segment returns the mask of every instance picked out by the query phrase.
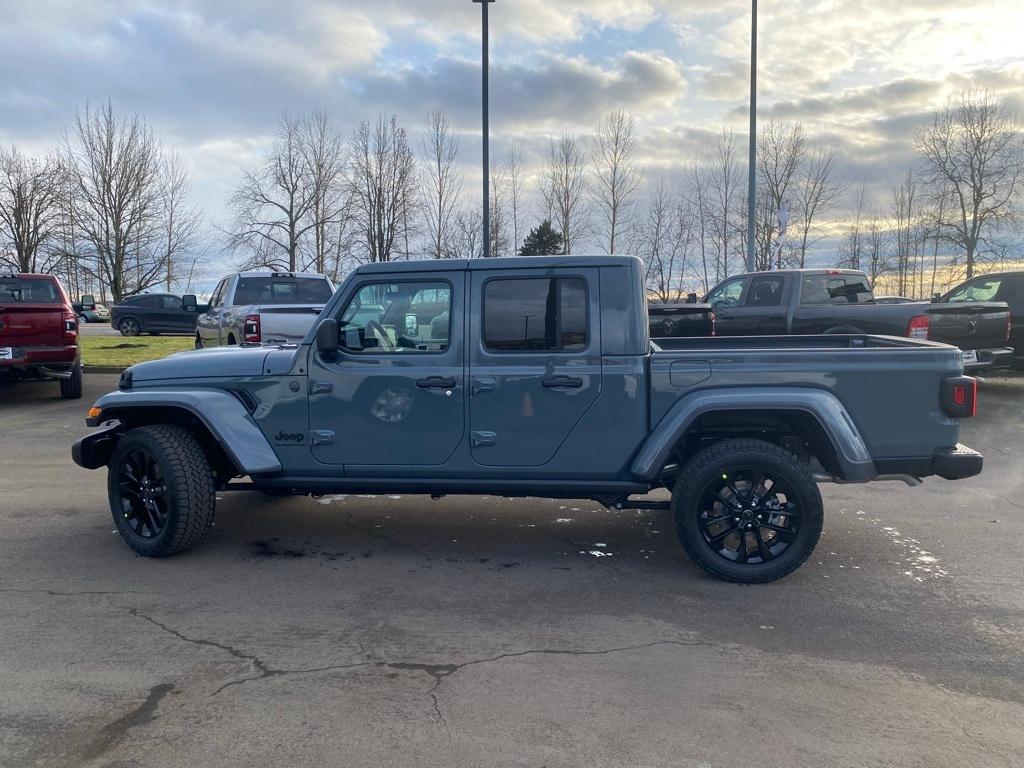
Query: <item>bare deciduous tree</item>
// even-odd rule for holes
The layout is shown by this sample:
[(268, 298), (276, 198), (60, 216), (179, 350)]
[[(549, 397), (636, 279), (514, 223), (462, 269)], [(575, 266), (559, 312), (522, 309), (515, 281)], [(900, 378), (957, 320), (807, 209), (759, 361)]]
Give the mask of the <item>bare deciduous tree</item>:
[(652, 192), (646, 215), (638, 226), (637, 247), (645, 262), (646, 268), (646, 287), (659, 301), (668, 302), (677, 300), (681, 297), (688, 274), (693, 245), (696, 239), (694, 213), (684, 202), (673, 194), (665, 180), (661, 179)]
[[(185, 272), (184, 258), (195, 246), (201, 220), (200, 211), (189, 202), (190, 177), (184, 162), (177, 153), (171, 152), (166, 156), (161, 175), (159, 201), (160, 243), (161, 257), (165, 266), (165, 287), (168, 292), (173, 291), (173, 285)], [(188, 273), (191, 273), (195, 257), (188, 266)]]
[(816, 147), (809, 152), (799, 174), (794, 195), (795, 206), (791, 214), (793, 223), (796, 259), (800, 269), (805, 267), (808, 250), (823, 238), (820, 228), (820, 219), (834, 207), (846, 191), (846, 186), (835, 178), (835, 150)]
[(583, 207), (586, 188), (585, 158), (574, 136), (564, 134), (559, 140), (551, 142), (549, 155), (542, 184), (544, 201), (558, 230), (562, 233), (564, 253), (571, 254), (583, 237), (587, 229), (586, 213)]
[(456, 209), (463, 185), (464, 177), (458, 165), (459, 143), (451, 128), (447, 115), (441, 109), (431, 111), (426, 120), (426, 131), (421, 143), (423, 159), (423, 200), (427, 233), (430, 239), (428, 253), (431, 258), (439, 259), (453, 257)]
[(1024, 148), (1020, 126), (1000, 101), (989, 91), (966, 91), (933, 116), (932, 122), (915, 137), (915, 149), (922, 161), (925, 180), (934, 187), (948, 191), (952, 199), (941, 227), (942, 237), (963, 252), (967, 278), (973, 277), (978, 257), (999, 228), (1017, 217), (1021, 184), (1024, 179)]
[(456, 213), (454, 220), (454, 232), (455, 238), (454, 253), (457, 258), (473, 259), (482, 257), (483, 245), (483, 223), (481, 210), (476, 206), (471, 206)]
[(244, 267), (264, 267), (294, 271), (298, 269), (300, 245), (304, 235), (315, 226), (315, 217), (311, 216), (317, 197), (317, 190), (311, 181), (303, 139), (303, 119), (283, 115), (273, 147), (266, 161), (257, 169), (243, 171), (242, 181), (229, 200), (229, 207), (233, 213), (233, 222), (229, 231), (229, 246), (233, 251), (245, 253)]
[(114, 301), (162, 282), (166, 266), (160, 246), (161, 184), (163, 160), (161, 147), (140, 117), (119, 118), (109, 103), (94, 111), (89, 107), (77, 113), (74, 126), (64, 145), (65, 165), (70, 176), (73, 199), (71, 210), (78, 230), (87, 244), (89, 268), (109, 290)]
[(806, 150), (806, 137), (801, 124), (784, 124), (770, 121), (757, 137), (758, 153), (758, 195), (756, 237), (756, 260), (758, 269), (771, 269), (774, 263), (775, 268), (782, 268), (782, 255), (776, 241), (779, 230), (778, 216), (784, 206), (789, 207), (796, 177)]
[(364, 250), (359, 260), (371, 262), (391, 261), (403, 252), (403, 242), (407, 239), (416, 205), (416, 161), (408, 143), (406, 131), (398, 124), (397, 117), (386, 118), (381, 115), (373, 126), (366, 122), (361, 123), (352, 136), (346, 184), (353, 201), (353, 220)]
[(921, 201), (919, 197), (917, 181), (912, 172), (908, 172), (902, 185), (892, 189), (892, 209), (891, 213), (895, 252), (895, 267), (897, 274), (897, 290), (900, 295), (906, 295), (912, 292), (912, 279), (913, 265), (919, 253), (920, 211)]
[[(50, 246), (60, 227), (62, 182), (59, 162), (49, 157), (43, 160), (24, 156), (15, 146), (5, 149), (0, 148), (0, 261), (21, 272), (50, 272), (55, 266), (60, 256)], [(8, 247), (10, 255), (5, 256)]]
[(634, 160), (637, 138), (636, 129), (633, 117), (623, 110), (613, 110), (607, 114), (597, 127), (591, 155), (593, 166), (593, 197), (598, 216), (598, 227), (604, 247), (609, 254), (615, 254), (622, 240), (628, 236), (636, 196), (644, 177)]
[(523, 231), (523, 216), (526, 199), (525, 176), (526, 171), (525, 162), (522, 152), (518, 145), (513, 144), (506, 156), (504, 163), (504, 172), (507, 184), (510, 234), (511, 240), (511, 255), (517, 255), (522, 245)]
[(859, 186), (852, 220), (839, 245), (837, 267), (859, 270), (863, 261), (865, 249), (864, 216), (865, 218), (866, 190), (864, 183)]
[(343, 180), (346, 161), (346, 143), (324, 112), (315, 112), (299, 120), (299, 149), (304, 163), (305, 181), (311, 202), (307, 214), (312, 239), (307, 248), (310, 252), (307, 265), (319, 273), (332, 273), (336, 276), (339, 270), (338, 256), (339, 249), (343, 250), (350, 233), (351, 202), (346, 192)]

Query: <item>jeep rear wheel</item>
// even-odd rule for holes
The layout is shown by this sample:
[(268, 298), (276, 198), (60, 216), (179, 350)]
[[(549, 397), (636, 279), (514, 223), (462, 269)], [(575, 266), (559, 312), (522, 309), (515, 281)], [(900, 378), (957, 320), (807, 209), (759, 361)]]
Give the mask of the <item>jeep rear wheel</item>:
[(139, 554), (150, 557), (163, 557), (186, 551), (197, 545), (214, 522), (215, 494), (212, 470), (204, 451), (193, 435), (183, 428), (175, 425), (151, 425), (130, 430), (117, 444), (109, 463), (108, 494), (115, 526), (126, 543)]
[(725, 440), (699, 452), (685, 465), (678, 478), (673, 492), (672, 503), (679, 539), (688, 555), (708, 573), (725, 580), (746, 583), (768, 582), (785, 576), (803, 564), (814, 550), (822, 530), (823, 508), (818, 488), (806, 467), (793, 455), (774, 444), (758, 440)]

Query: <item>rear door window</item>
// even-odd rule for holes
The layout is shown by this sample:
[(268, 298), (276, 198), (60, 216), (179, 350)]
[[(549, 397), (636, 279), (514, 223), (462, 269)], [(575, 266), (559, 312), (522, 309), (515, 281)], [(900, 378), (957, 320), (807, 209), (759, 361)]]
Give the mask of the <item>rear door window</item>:
[(332, 295), (331, 287), (327, 279), (304, 278), (241, 277), (236, 288), (234, 301), (234, 305), (276, 305), (299, 304), (325, 304)]
[(535, 351), (576, 352), (585, 350), (588, 345), (588, 323), (586, 283), (583, 279), (574, 277), (558, 278), (496, 278), (485, 283), (483, 294), (483, 344), (491, 352), (531, 352)]
[(178, 310), (182, 309), (182, 301), (179, 297), (171, 295), (165, 295), (161, 297), (163, 309), (174, 310)]
[(751, 307), (772, 307), (781, 306), (784, 286), (784, 278), (780, 276), (760, 276), (752, 279), (747, 295), (746, 306)]

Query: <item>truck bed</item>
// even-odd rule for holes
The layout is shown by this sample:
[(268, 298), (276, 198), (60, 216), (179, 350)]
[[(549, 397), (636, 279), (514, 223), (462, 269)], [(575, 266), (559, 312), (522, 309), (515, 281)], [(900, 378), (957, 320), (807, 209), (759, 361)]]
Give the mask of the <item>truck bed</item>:
[[(959, 375), (963, 369), (960, 349), (941, 343), (887, 336), (861, 335), (723, 337), (657, 340), (651, 358), (650, 422), (655, 426), (688, 390), (775, 386), (830, 391), (837, 396), (845, 408), (844, 418), (855, 424), (875, 459), (914, 456), (922, 444), (954, 446), (957, 440), (957, 421), (943, 414), (939, 405), (940, 382), (945, 377)], [(915, 424), (914, 434), (891, 428), (893, 424)]]

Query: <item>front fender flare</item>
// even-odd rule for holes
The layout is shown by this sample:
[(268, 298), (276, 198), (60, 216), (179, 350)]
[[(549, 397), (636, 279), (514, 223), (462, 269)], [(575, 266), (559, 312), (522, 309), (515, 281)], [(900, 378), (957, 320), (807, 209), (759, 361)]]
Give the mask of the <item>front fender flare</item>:
[(766, 410), (774, 411), (785, 410), (808, 413), (817, 420), (834, 448), (842, 479), (853, 482), (869, 480), (878, 475), (873, 460), (855, 424), (838, 398), (829, 391), (811, 388), (789, 387), (745, 387), (703, 390), (691, 393), (680, 399), (664, 417), (644, 443), (631, 465), (631, 472), (638, 480), (653, 481), (664, 467), (673, 448), (700, 416), (717, 411)]
[(101, 397), (95, 404), (102, 412), (90, 420), (90, 425), (96, 425), (118, 417), (127, 411), (160, 408), (182, 409), (195, 416), (209, 431), (242, 474), (271, 474), (283, 470), (280, 461), (262, 432), (243, 404), (230, 393), (215, 389), (177, 390), (154, 390), (113, 391)]

